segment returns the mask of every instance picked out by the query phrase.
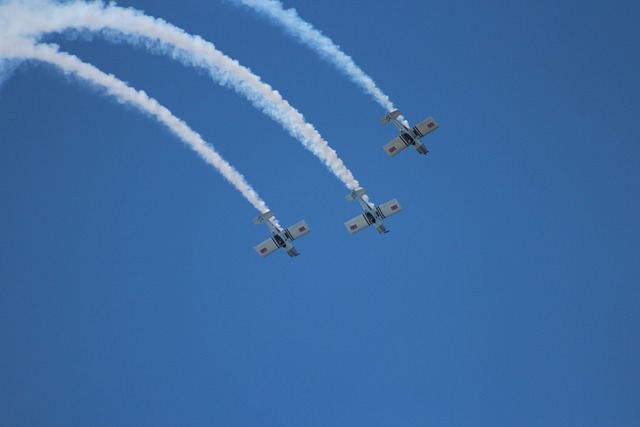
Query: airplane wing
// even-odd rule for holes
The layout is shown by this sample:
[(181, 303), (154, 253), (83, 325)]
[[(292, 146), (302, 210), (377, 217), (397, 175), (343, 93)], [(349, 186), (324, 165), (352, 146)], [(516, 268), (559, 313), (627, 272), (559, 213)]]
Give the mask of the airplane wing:
[(421, 122), (417, 125), (413, 127), (413, 130), (420, 139), (429, 133), (437, 129), (439, 126), (431, 116), (425, 120)]
[(409, 146), (409, 143), (405, 142), (406, 141), (399, 136), (391, 141), (383, 147), (385, 151), (388, 155), (392, 157), (396, 155), (403, 150)]
[(361, 214), (354, 218), (346, 222), (345, 221), (345, 226), (349, 232), (349, 233), (353, 234), (364, 229), (370, 225), (370, 222), (366, 218), (364, 214)]
[(300, 237), (310, 232), (309, 225), (303, 220), (298, 223), (286, 229), (285, 234), (292, 240), (298, 239)]
[(376, 208), (379, 213), (385, 218), (400, 212), (402, 209), (396, 198), (392, 200), (380, 205)]
[(254, 247), (254, 249), (260, 256), (264, 257), (272, 253), (278, 249), (279, 248), (271, 236), (270, 238), (266, 240), (258, 245)]

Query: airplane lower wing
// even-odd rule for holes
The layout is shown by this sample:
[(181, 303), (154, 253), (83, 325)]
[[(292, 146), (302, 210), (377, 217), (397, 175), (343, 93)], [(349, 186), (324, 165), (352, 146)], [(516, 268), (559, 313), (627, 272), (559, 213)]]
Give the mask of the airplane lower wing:
[(351, 235), (366, 228), (372, 224), (367, 218), (365, 214), (361, 214), (356, 217), (346, 222), (345, 221), (345, 226)]
[(297, 239), (302, 236), (310, 232), (309, 225), (303, 220), (298, 223), (288, 228), (287, 228), (285, 232), (290, 239), (293, 240)]
[(266, 240), (258, 245), (254, 247), (254, 249), (260, 256), (264, 257), (272, 253), (278, 249), (279, 247), (276, 243), (272, 237), (270, 237), (270, 238)]
[(414, 133), (420, 138), (437, 129), (439, 126), (432, 117), (430, 117), (413, 127)]
[(385, 218), (402, 211), (402, 209), (397, 199), (392, 199), (392, 200), (380, 205), (376, 208), (379, 214), (381, 214), (383, 218)]
[(407, 142), (399, 136), (391, 141), (383, 147), (385, 151), (388, 155), (392, 157), (396, 155), (409, 146), (411, 143)]

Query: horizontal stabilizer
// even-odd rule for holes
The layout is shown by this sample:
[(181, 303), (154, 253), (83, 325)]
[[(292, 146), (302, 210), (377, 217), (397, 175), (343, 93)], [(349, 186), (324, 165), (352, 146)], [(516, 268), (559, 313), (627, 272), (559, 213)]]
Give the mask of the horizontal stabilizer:
[(417, 125), (413, 127), (414, 133), (420, 138), (437, 129), (439, 126), (435, 120), (431, 117), (421, 122)]
[(272, 253), (278, 249), (279, 247), (271, 237), (263, 242), (258, 245), (254, 247), (254, 249), (260, 256), (264, 257)]
[(388, 155), (392, 157), (396, 155), (409, 146), (399, 135), (383, 147), (383, 148)]
[(366, 218), (364, 214), (361, 214), (356, 217), (346, 222), (345, 221), (345, 226), (351, 235), (366, 228), (371, 224)]
[(345, 197), (347, 201), (352, 201), (356, 199), (360, 198), (366, 194), (366, 190), (365, 189), (360, 187), (354, 190), (346, 196)]
[(286, 232), (290, 236), (292, 240), (294, 240), (310, 232), (309, 225), (303, 220), (298, 223), (288, 228), (287, 228)]
[(272, 211), (268, 211), (264, 213), (263, 213), (257, 217), (253, 220), (254, 224), (260, 224), (266, 221), (275, 215), (273, 213)]
[(402, 211), (401, 207), (396, 198), (392, 200), (378, 206), (377, 208), (378, 212), (382, 214), (384, 218), (391, 216)]
[(384, 125), (395, 119), (401, 115), (401, 114), (400, 110), (395, 110), (391, 112), (387, 112), (380, 122)]

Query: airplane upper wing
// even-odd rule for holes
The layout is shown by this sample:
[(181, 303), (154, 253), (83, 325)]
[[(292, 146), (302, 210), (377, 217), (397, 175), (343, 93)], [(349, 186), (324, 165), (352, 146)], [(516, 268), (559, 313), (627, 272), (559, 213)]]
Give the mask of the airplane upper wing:
[(399, 213), (402, 209), (396, 198), (392, 200), (380, 205), (376, 208), (378, 213), (382, 214), (383, 218), (385, 218), (397, 213)]
[(260, 256), (264, 257), (272, 253), (278, 249), (279, 248), (271, 236), (270, 238), (266, 240), (258, 245), (254, 247), (254, 249)]
[(346, 222), (345, 221), (345, 226), (349, 232), (349, 233), (353, 234), (366, 228), (371, 224), (366, 218), (365, 214), (361, 214), (356, 217)]
[(417, 125), (413, 127), (413, 130), (416, 134), (420, 138), (437, 129), (439, 126), (431, 116), (425, 120), (421, 122)]
[(407, 142), (399, 136), (391, 141), (383, 147), (385, 151), (388, 155), (392, 157), (396, 155), (403, 150), (409, 146), (409, 143)]
[(288, 237), (294, 240), (310, 232), (309, 225), (303, 220), (298, 223), (286, 229), (286, 233)]

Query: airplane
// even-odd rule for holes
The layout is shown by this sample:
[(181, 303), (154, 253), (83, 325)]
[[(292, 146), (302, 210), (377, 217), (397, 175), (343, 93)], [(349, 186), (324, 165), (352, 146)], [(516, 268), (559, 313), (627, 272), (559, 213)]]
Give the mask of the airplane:
[(363, 188), (359, 188), (354, 190), (345, 197), (349, 201), (357, 199), (364, 211), (364, 213), (346, 222), (345, 226), (350, 233), (353, 234), (373, 224), (379, 233), (383, 234), (389, 231), (383, 224), (383, 219), (394, 214), (399, 213), (402, 209), (396, 198), (377, 207), (363, 198), (367, 191)]
[(296, 239), (306, 234), (310, 231), (308, 224), (303, 220), (292, 226), (284, 230), (280, 229), (271, 219), (274, 215), (272, 211), (267, 211), (254, 219), (254, 224), (266, 223), (273, 236), (253, 248), (260, 256), (265, 257), (280, 248), (284, 248), (288, 255), (292, 257), (298, 256), (299, 254), (291, 242)]
[(397, 137), (383, 147), (389, 156), (393, 157), (410, 145), (414, 147), (418, 153), (425, 155), (429, 152), (421, 140), (424, 136), (440, 127), (431, 116), (430, 117), (411, 128), (401, 122), (398, 118), (401, 114), (400, 110), (395, 110), (391, 112), (387, 112), (380, 122), (384, 125), (392, 121), (400, 132), (400, 136)]

